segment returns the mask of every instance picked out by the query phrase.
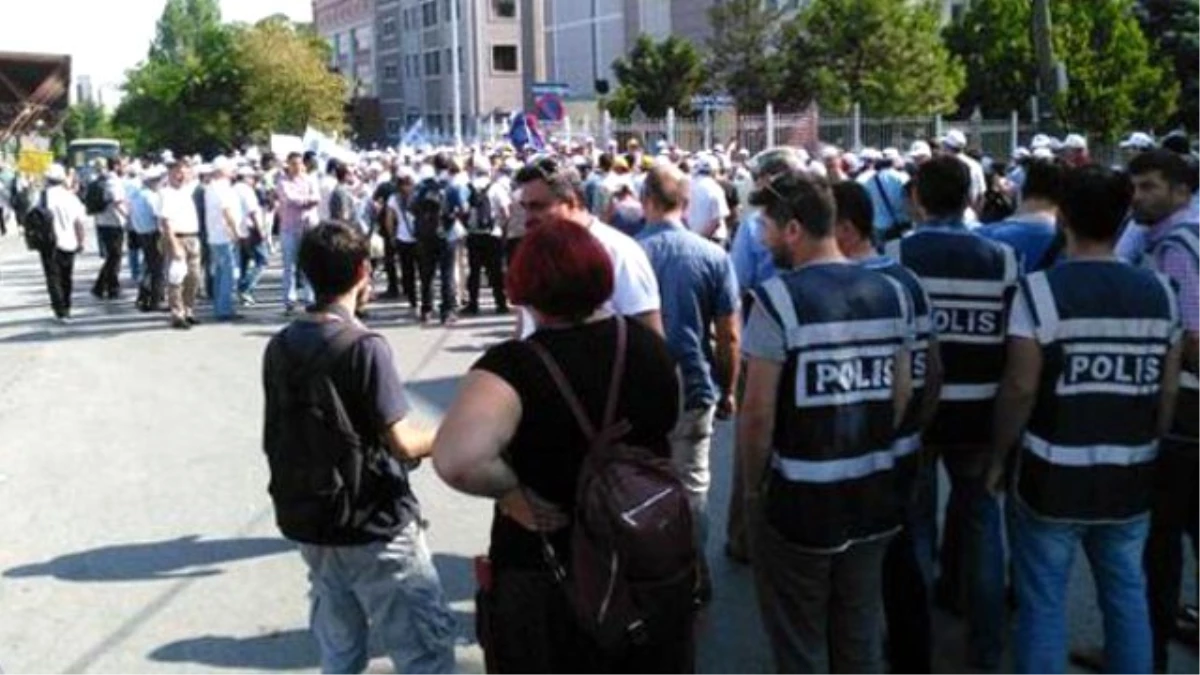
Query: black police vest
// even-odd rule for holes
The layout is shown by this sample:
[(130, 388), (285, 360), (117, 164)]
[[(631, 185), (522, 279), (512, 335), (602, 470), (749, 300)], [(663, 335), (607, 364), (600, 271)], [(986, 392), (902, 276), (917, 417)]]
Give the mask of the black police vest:
[(898, 283), (906, 291), (911, 321), (912, 340), (910, 344), (912, 375), (912, 398), (905, 415), (896, 431), (896, 438), (893, 444), (898, 488), (902, 497), (909, 494), (918, 471), (921, 445), (921, 432), (919, 417), (925, 393), (928, 355), (933, 331), (932, 304), (918, 277), (893, 259), (885, 256), (880, 256), (860, 261), (864, 267), (883, 273)]
[[(1168, 435), (1169, 439), (1185, 443), (1196, 444), (1200, 435), (1200, 380), (1197, 376), (1196, 366), (1185, 364), (1180, 376), (1180, 388), (1177, 407), (1173, 425)], [(1188, 256), (1193, 266), (1200, 267), (1200, 226), (1196, 223), (1181, 223), (1165, 235), (1149, 244), (1147, 254), (1143, 259), (1145, 265), (1159, 272), (1164, 272), (1157, 268), (1157, 257), (1163, 251), (1169, 249), (1177, 250)]]
[(895, 428), (892, 382), (896, 351), (909, 341), (911, 323), (904, 289), (888, 277), (857, 265), (832, 263), (806, 266), (766, 282), (755, 291), (755, 298), (783, 329), (787, 354), (779, 387), (771, 463), (763, 501), (767, 522), (783, 537), (805, 550), (828, 552), (842, 550), (853, 543), (887, 534), (898, 528), (900, 511), (893, 477)]
[(1015, 252), (1007, 245), (977, 236), (960, 223), (926, 224), (907, 237), (889, 243), (887, 253), (919, 277), (933, 304), (934, 331), (937, 335), (943, 370), (943, 381), (938, 412), (923, 436), (925, 443), (933, 445), (968, 445), (986, 446), (991, 441), (993, 405), (1003, 370), (1005, 350), (1005, 309), (1020, 270)]
[(1179, 331), (1177, 305), (1167, 277), (1115, 261), (1068, 261), (1050, 270), (1029, 275), (1019, 281), (1019, 298), (1030, 310), (1035, 336), (1044, 358), (1035, 406), (1023, 438), (1017, 471), (1017, 496), (1036, 512), (1048, 518), (1081, 521), (1111, 521), (1132, 518), (1149, 510), (1154, 461), (1158, 451), (1157, 425), (1165, 357)]

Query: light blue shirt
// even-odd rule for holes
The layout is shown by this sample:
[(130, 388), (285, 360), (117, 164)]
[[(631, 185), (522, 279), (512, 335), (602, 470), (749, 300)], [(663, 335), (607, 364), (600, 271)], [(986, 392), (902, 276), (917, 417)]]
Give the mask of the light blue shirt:
[(762, 218), (758, 211), (751, 211), (743, 220), (735, 235), (731, 246), (730, 255), (739, 287), (748, 291), (777, 275), (770, 252), (761, 239)]
[(910, 222), (905, 191), (909, 178), (904, 172), (894, 169), (887, 169), (880, 171), (868, 171), (858, 178), (858, 182), (865, 188), (872, 202), (874, 214), (873, 225), (876, 232), (880, 233), (899, 223)]
[(691, 410), (715, 405), (721, 393), (713, 373), (713, 357), (711, 327), (715, 319), (736, 313), (739, 305), (738, 283), (729, 257), (721, 247), (687, 230), (681, 222), (648, 224), (636, 239), (645, 250), (659, 283), (662, 317), (668, 349), (680, 365), (684, 387), (684, 409)]
[(151, 234), (159, 230), (159, 218), (161, 211), (161, 199), (157, 192), (146, 187), (132, 191), (129, 195), (130, 213), (130, 225), (132, 230), (139, 234)]

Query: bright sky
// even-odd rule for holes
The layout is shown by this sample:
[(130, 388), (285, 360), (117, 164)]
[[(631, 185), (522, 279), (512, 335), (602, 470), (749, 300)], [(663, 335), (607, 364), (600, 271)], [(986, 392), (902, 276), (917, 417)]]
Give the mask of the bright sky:
[[(0, 0), (0, 22), (4, 27), (1, 51), (64, 53), (72, 55), (72, 77), (90, 75), (94, 87), (101, 91), (106, 106), (115, 104), (119, 94), (116, 90), (124, 80), (124, 71), (145, 58), (166, 0)], [(295, 21), (312, 21), (312, 0), (220, 0), (223, 20), (253, 22), (266, 16), (283, 12)]]

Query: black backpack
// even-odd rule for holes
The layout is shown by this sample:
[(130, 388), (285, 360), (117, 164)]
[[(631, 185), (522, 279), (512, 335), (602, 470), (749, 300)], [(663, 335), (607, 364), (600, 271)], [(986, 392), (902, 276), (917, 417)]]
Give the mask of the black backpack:
[(37, 202), (24, 214), (22, 223), (26, 245), (29, 250), (43, 251), (52, 250), (56, 246), (57, 240), (54, 225), (54, 217), (47, 204), (47, 193), (43, 190)]
[(103, 177), (98, 177), (89, 183), (86, 189), (83, 201), (88, 215), (94, 215), (102, 213), (107, 209), (111, 202), (108, 196), (106, 188), (108, 179)]
[(334, 546), (362, 539), (361, 529), (385, 499), (393, 498), (392, 479), (385, 475), (386, 457), (378, 439), (363, 437), (355, 427), (331, 376), (332, 368), (360, 341), (374, 334), (345, 323), (324, 350), (305, 362), (297, 359), (289, 352), (285, 332), (278, 337), (277, 348), (285, 363), (275, 371), (273, 381), (267, 381), (268, 394), (277, 404), (269, 408), (264, 431), (264, 446), (270, 471), (269, 491), (275, 508), (277, 526), (286, 538), (305, 543)]
[(446, 187), (436, 180), (431, 179), (423, 183), (415, 196), (411, 207), (414, 220), (414, 235), (418, 242), (429, 241), (444, 238), (449, 228), (450, 219), (447, 206)]
[(671, 633), (693, 613), (700, 582), (700, 558), (687, 493), (668, 460), (646, 449), (621, 441), (631, 428), (627, 420), (615, 420), (617, 402), (625, 372), (628, 320), (618, 315), (616, 355), (602, 423), (597, 430), (558, 364), (544, 347), (533, 341), (527, 341), (541, 360), (584, 433), (588, 446), (577, 484), (569, 570), (563, 567), (547, 536), (542, 533), (543, 553), (552, 572), (564, 589), (582, 628), (603, 648), (616, 650), (655, 641), (657, 636)]
[(494, 226), (494, 218), (488, 193), (493, 185), (492, 182), (481, 188), (471, 183), (468, 203), (470, 214), (470, 231), (475, 234), (490, 234)]

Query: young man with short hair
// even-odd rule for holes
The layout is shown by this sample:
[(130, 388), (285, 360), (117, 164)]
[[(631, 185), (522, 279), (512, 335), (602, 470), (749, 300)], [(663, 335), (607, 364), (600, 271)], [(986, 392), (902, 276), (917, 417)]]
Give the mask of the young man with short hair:
[[(1067, 260), (1056, 267), (1022, 277), (1010, 312), (1005, 377), (997, 397), (988, 490), (998, 493), (1014, 447), (1018, 455), (1008, 508), (1017, 614), (1014, 636), (1015, 671), (1027, 673), (1067, 671), (1067, 591), (1075, 550), (1082, 545), (1092, 570), (1105, 627), (1105, 668), (1110, 672), (1150, 673), (1152, 654), (1142, 556), (1150, 526), (1149, 510), (1154, 499), (1154, 465), (1161, 435), (1171, 426), (1180, 370), (1180, 327), (1176, 299), (1166, 276), (1120, 263), (1112, 251), (1131, 198), (1128, 178), (1098, 165), (1066, 171), (1059, 207), (1067, 240)], [(1194, 499), (1183, 508), (1195, 511)]]
[[(316, 295), (315, 305), (270, 340), (264, 356), (265, 421), (264, 445), (271, 471), (270, 490), (281, 532), (297, 542), (311, 578), (311, 627), (320, 650), (323, 673), (362, 672), (368, 661), (368, 626), (380, 638), (398, 672), (444, 673), (453, 671), (455, 625), (425, 542), (419, 505), (408, 481), (408, 469), (431, 452), (434, 433), (409, 422), (409, 404), (386, 339), (365, 329), (354, 316), (370, 278), (369, 243), (361, 233), (343, 224), (327, 223), (304, 233), (297, 259)], [(318, 417), (296, 396), (315, 387), (327, 393)], [(338, 499), (331, 505), (329, 496), (315, 479), (327, 479)]]

